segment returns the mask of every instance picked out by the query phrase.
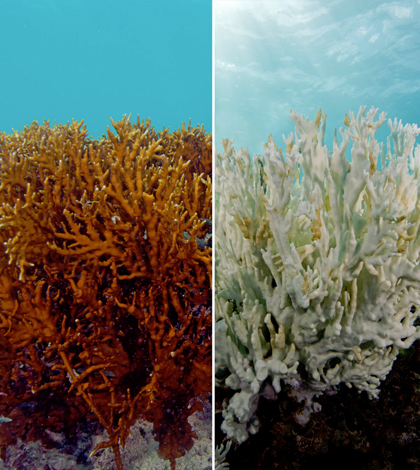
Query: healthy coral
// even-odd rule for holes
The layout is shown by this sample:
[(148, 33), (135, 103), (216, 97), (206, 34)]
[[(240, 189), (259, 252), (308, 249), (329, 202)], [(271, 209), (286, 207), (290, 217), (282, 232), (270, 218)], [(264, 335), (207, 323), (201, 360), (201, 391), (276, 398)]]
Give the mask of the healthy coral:
[(380, 383), (387, 375), (400, 350), (409, 348), (420, 335), (418, 323), (420, 303), (420, 146), (414, 150), (415, 138), (420, 132), (417, 126), (388, 121), (391, 133), (386, 149), (375, 140), (374, 134), (386, 119), (383, 112), (375, 122), (376, 110), (362, 107), (356, 117), (352, 112), (345, 120), (346, 129), (340, 129), (342, 143), (334, 136), (333, 151), (323, 145), (326, 117), (319, 111), (314, 122), (292, 111), (290, 116), (296, 127), (296, 133), (284, 138), (286, 146), (286, 158), (270, 137), (262, 156), (255, 156), (252, 162), (246, 149), (235, 151), (230, 140), (223, 140), (224, 151), (217, 157), (216, 222), (216, 373), (219, 383), (237, 391), (224, 409), (222, 429), (241, 443), (258, 430), (257, 410), (259, 397), (275, 398), (283, 381), (293, 388), (292, 394), (305, 403), (305, 409), (297, 418), (302, 425), (308, 421), (310, 413), (321, 407), (313, 401), (314, 396), (344, 383), (366, 391), (372, 399), (378, 396)]
[(134, 124), (126, 117), (99, 140), (90, 140), (84, 124), (74, 122), (66, 126), (33, 123), (20, 132), (0, 136), (0, 415), (12, 420), (0, 425), (3, 448), (18, 437), (34, 439), (44, 436), (43, 429), (58, 430), (84, 417), (99, 421), (110, 438), (96, 449), (112, 446), (118, 469), (122, 469), (120, 446), (124, 446), (131, 426), (140, 418), (153, 423), (161, 457), (170, 460), (172, 470), (177, 459), (192, 447), (195, 436), (187, 419), (193, 412), (202, 407), (202, 400), (211, 392), (211, 136), (201, 128), (183, 127), (171, 134), (167, 129), (157, 133), (148, 121)]

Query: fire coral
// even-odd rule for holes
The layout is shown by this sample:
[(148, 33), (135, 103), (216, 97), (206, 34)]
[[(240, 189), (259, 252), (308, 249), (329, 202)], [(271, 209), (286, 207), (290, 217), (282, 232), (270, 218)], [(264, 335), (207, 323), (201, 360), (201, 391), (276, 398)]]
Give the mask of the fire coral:
[(236, 391), (223, 410), (222, 431), (242, 443), (259, 429), (258, 398), (275, 399), (285, 385), (290, 386), (290, 395), (304, 403), (304, 409), (294, 417), (302, 425), (307, 423), (312, 412), (320, 410), (320, 404), (312, 400), (322, 393), (334, 391), (342, 384), (367, 392), (370, 398), (378, 398), (381, 381), (385, 379), (400, 351), (409, 348), (420, 336), (420, 147), (414, 143), (420, 131), (417, 125), (388, 120), (390, 135), (385, 146), (376, 140), (375, 133), (386, 120), (385, 114), (372, 107), (368, 112), (365, 106), (345, 117), (340, 143), (335, 132), (331, 152), (324, 143), (326, 116), (319, 109), (314, 122), (292, 110), (290, 116), (297, 130), (285, 138), (285, 155), (270, 136), (262, 155), (251, 158), (246, 149), (234, 150), (231, 140), (222, 140), (224, 151), (218, 155), (216, 199), (217, 228), (215, 245), (217, 250), (215, 285), (216, 376), (219, 383)]
[(6, 446), (20, 437), (33, 440), (45, 437), (45, 429), (57, 431), (85, 417), (100, 422), (110, 439), (96, 448), (113, 447), (118, 470), (123, 468), (120, 452), (137, 418), (153, 422), (155, 437), (159, 442), (159, 455), (171, 462), (171, 468), (175, 469), (175, 460), (192, 447), (195, 435), (186, 419), (202, 406), (202, 398), (211, 392), (211, 136), (201, 128), (183, 127), (172, 133), (167, 130), (156, 132), (149, 121), (133, 124), (126, 116), (99, 140), (90, 140), (84, 122), (51, 126), (35, 122), (12, 135), (0, 134), (0, 415), (11, 420), (0, 425), (3, 456)]

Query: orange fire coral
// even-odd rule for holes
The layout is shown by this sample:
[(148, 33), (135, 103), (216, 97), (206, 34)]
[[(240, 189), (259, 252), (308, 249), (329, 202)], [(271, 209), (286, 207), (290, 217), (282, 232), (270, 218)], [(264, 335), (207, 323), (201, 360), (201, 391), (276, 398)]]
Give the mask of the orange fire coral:
[(12, 420), (0, 426), (3, 447), (18, 437), (40, 438), (43, 429), (58, 430), (82, 417), (98, 420), (108, 433), (109, 441), (96, 449), (113, 446), (117, 468), (122, 469), (120, 452), (135, 421), (141, 418), (153, 423), (160, 456), (169, 460), (173, 470), (177, 459), (191, 448), (195, 436), (186, 418), (202, 406), (199, 398), (211, 392), (211, 196), (211, 137), (200, 128), (183, 127), (175, 132), (156, 132), (149, 121), (133, 124), (126, 118), (113, 124), (116, 134), (110, 132), (100, 140), (90, 140), (85, 126), (75, 122), (66, 126), (34, 123), (13, 135), (0, 135), (0, 414)]

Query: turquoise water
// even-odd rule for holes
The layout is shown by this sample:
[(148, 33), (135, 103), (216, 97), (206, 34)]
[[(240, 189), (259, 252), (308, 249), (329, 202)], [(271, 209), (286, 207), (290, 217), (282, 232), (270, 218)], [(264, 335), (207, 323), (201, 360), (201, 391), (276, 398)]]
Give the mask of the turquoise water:
[[(327, 130), (325, 142), (331, 149), (333, 128), (343, 126), (344, 115), (351, 110), (357, 112), (362, 104), (387, 112), (387, 117), (402, 119), (403, 123), (420, 123), (420, 2), (413, 0), (390, 1), (366, 0), (291, 0), (253, 1), (214, 0), (215, 39), (215, 139), (219, 152), (221, 138), (235, 138), (235, 147), (248, 147), (251, 152), (261, 153), (263, 144), (271, 132), (276, 143), (284, 148), (282, 136), (295, 129), (288, 117), (291, 108), (313, 119), (319, 107), (327, 114)], [(388, 126), (384, 123), (376, 136), (382, 141), (388, 134)]]
[(96, 138), (105, 133), (111, 117), (117, 121), (125, 114), (131, 114), (133, 119), (139, 114), (141, 119), (150, 117), (156, 129), (171, 126), (172, 131), (190, 118), (193, 125), (202, 124), (210, 132), (212, 124), (212, 41), (212, 0), (0, 0), (0, 131), (9, 132), (20, 129), (34, 120), (41, 122), (45, 119), (64, 123), (73, 119), (84, 120), (91, 135)]

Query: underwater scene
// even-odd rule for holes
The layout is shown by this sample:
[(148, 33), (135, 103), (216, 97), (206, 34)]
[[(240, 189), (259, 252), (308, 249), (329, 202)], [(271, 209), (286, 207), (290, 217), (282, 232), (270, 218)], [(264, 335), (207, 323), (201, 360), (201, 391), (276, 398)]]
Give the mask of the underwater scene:
[(215, 148), (215, 270), (214, 299), (215, 389), (215, 469), (297, 469), (328, 468), (375, 470), (394, 469), (420, 469), (420, 143), (420, 83), (419, 79), (420, 55), (420, 2), (412, 0), (402, 1), (287, 0), (257, 1), (214, 0)]
[(125, 0), (19, 1), (0, 0), (1, 42), (0, 191), (0, 470), (210, 470), (212, 466), (212, 8), (211, 0)]

